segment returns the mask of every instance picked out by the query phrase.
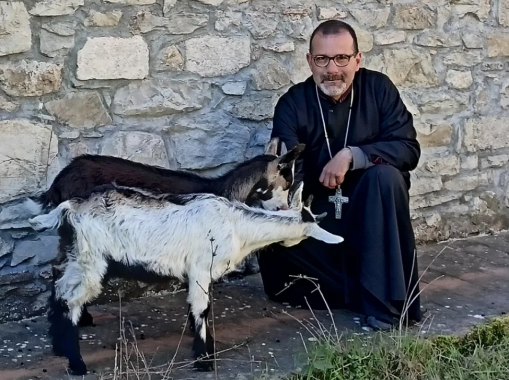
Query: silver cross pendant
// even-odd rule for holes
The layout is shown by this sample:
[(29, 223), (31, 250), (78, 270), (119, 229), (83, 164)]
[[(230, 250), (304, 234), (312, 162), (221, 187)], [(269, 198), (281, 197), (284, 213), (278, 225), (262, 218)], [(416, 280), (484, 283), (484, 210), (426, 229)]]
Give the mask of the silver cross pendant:
[(350, 198), (342, 196), (342, 191), (339, 186), (336, 188), (336, 192), (334, 196), (329, 196), (329, 202), (330, 202), (334, 203), (335, 207), (335, 218), (337, 219), (341, 219), (342, 209), (342, 204), (344, 203), (348, 203), (349, 199)]

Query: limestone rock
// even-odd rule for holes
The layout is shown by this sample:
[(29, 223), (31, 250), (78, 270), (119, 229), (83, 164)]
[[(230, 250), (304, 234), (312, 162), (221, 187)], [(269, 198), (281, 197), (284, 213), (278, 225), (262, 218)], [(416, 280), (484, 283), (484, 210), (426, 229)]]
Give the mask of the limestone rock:
[(454, 47), (461, 46), (462, 42), (459, 32), (449, 32), (431, 31), (427, 30), (419, 33), (414, 38), (414, 43), (419, 46), (430, 47)]
[(47, 31), (43, 29), (40, 32), (40, 50), (42, 54), (46, 56), (51, 58), (59, 56), (65, 56), (69, 50), (74, 46), (74, 36), (61, 36)]
[(291, 81), (293, 83), (298, 83), (303, 81), (307, 79), (311, 74), (310, 68), (306, 59), (306, 54), (309, 50), (308, 49), (308, 44), (303, 43), (301, 44), (295, 45), (295, 51), (292, 53), (290, 61), (290, 69), (289, 69)]
[(62, 65), (43, 62), (22, 60), (18, 62), (7, 63), (0, 65), (0, 86), (9, 96), (40, 96), (58, 91), (60, 89), (62, 81)]
[(148, 46), (141, 36), (134, 36), (129, 38), (102, 37), (88, 38), (83, 48), (77, 53), (77, 79), (81, 80), (100, 79), (143, 79), (148, 76), (149, 70), (149, 53)]
[(84, 0), (41, 0), (36, 2), (29, 12), (31, 15), (42, 16), (52, 16), (69, 15), (74, 14), (79, 7), (84, 5)]
[(13, 1), (0, 1), (0, 56), (21, 53), (29, 51), (31, 48), (32, 41), (31, 36), (30, 17), (23, 2)]
[(0, 95), (0, 110), (6, 111), (7, 112), (11, 112), (15, 111), (18, 107), (18, 104), (15, 103), (10, 101), (6, 98), (4, 96)]
[(221, 165), (243, 161), (244, 154), (251, 135), (249, 126), (230, 120), (226, 115), (220, 114), (216, 115), (212, 114), (195, 119), (179, 121), (177, 125), (172, 126), (168, 128), (169, 135), (174, 147), (174, 155), (181, 168), (188, 170), (200, 170), (213, 168)]
[(163, 5), (163, 14), (164, 16), (168, 16), (177, 2), (177, 0), (164, 0)]
[(251, 43), (249, 37), (245, 36), (219, 37), (213, 36), (205, 36), (188, 39), (185, 43), (186, 55), (185, 67), (187, 71), (196, 73), (203, 77), (209, 77), (233, 74), (250, 64), (251, 58)]
[(454, 3), (454, 12), (461, 18), (468, 14), (476, 16), (479, 20), (484, 21), (488, 20), (491, 8), (490, 0), (456, 0)]
[(462, 37), (462, 40), (466, 47), (470, 49), (480, 49), (484, 47), (484, 39), (480, 31), (474, 31), (470, 32), (465, 32)]
[(125, 86), (118, 89), (113, 100), (112, 111), (116, 114), (123, 116), (142, 116), (155, 117), (193, 111), (201, 109), (209, 98), (211, 98), (211, 92), (209, 83), (201, 81), (175, 79), (155, 80), (156, 79), (137, 82), (132, 82)]
[(436, 23), (436, 13), (424, 4), (396, 4), (394, 7), (394, 13), (393, 26), (397, 28), (413, 30), (424, 29), (433, 27)]
[(274, 58), (270, 57), (259, 61), (255, 68), (252, 71), (252, 79), (255, 90), (276, 90), (290, 83), (290, 77), (286, 68)]
[(60, 121), (74, 128), (90, 128), (111, 123), (112, 120), (101, 100), (100, 95), (96, 92), (74, 92), (72, 93), (67, 93), (64, 98), (45, 103), (45, 108)]
[(338, 19), (342, 19), (348, 17), (348, 13), (344, 10), (332, 7), (318, 7), (318, 20)]
[[(509, 109), (509, 78), (502, 83), (500, 91), (501, 98), (500, 99), (500, 105), (501, 105), (503, 109)], [(0, 103), (1, 105), (1, 101), (0, 99)]]
[(44, 182), (48, 165), (48, 159), (51, 154), (51, 140), (56, 139), (50, 126), (38, 123), (32, 122), (26, 119), (16, 119), (0, 121), (0, 203), (8, 201), (17, 196), (33, 192), (39, 189), (40, 184)]
[(417, 177), (415, 172), (411, 172), (411, 183), (412, 185), (409, 192), (411, 197), (416, 197), (414, 196), (430, 193), (441, 190), (443, 186), (443, 184), (440, 176), (432, 177)]
[(131, 131), (127, 132), (123, 131), (119, 131), (108, 137), (102, 145), (99, 152), (103, 155), (110, 155), (128, 159), (146, 164), (169, 168), (168, 157), (164, 142), (160, 136), (145, 132)]
[(360, 8), (354, 7), (349, 8), (349, 11), (359, 24), (366, 27), (381, 28), (387, 25), (387, 24), (391, 9), (390, 6), (384, 5), (378, 5), (375, 3), (369, 3)]
[(208, 14), (204, 14), (184, 12), (171, 12), (168, 17), (163, 17), (157, 16), (147, 11), (140, 11), (133, 18), (133, 29), (142, 33), (147, 33), (157, 28), (166, 28), (170, 34), (189, 34), (207, 25), (209, 18)]
[(115, 10), (108, 12), (103, 13), (93, 10), (91, 10), (88, 16), (84, 21), (84, 25), (90, 27), (114, 27), (118, 25), (123, 13), (119, 10)]
[(497, 149), (509, 147), (509, 135), (507, 132), (507, 127), (509, 124), (509, 117), (504, 117), (484, 116), (486, 117), (470, 118), (465, 121), (464, 132), (464, 146), (468, 152), (475, 152), (480, 150), (493, 149)]
[(259, 93), (253, 93), (244, 97), (233, 103), (229, 113), (238, 118), (259, 121), (269, 119), (273, 116), (273, 112), (279, 96), (275, 94)]
[(76, 35), (75, 34), (75, 23), (71, 22), (59, 22), (55, 23), (45, 23), (41, 25), (41, 28), (47, 31), (60, 36), (67, 36), (67, 37)]
[(455, 65), (469, 67), (475, 66), (481, 63), (484, 57), (483, 52), (478, 50), (473, 51), (453, 52), (444, 56), (443, 62), (447, 65)]
[(394, 82), (396, 86), (434, 87), (439, 85), (439, 79), (428, 52), (423, 51), (411, 48), (384, 50), (385, 72)]
[(357, 36), (359, 48), (360, 52), (367, 53), (371, 51), (373, 47), (374, 41), (373, 35), (368, 31), (360, 28), (356, 26), (352, 26)]
[(446, 82), (453, 88), (457, 89), (462, 90), (470, 88), (473, 83), (473, 80), (471, 71), (448, 70), (446, 76)]
[(245, 81), (234, 81), (230, 82), (226, 82), (226, 83), (222, 85), (222, 89), (225, 94), (230, 95), (238, 95), (236, 96), (244, 95), (245, 92), (247, 87), (247, 82)]
[(416, 123), (417, 137), (421, 147), (435, 147), (446, 146), (450, 144), (452, 139), (452, 133), (453, 129), (451, 124), (442, 124), (420, 123)]
[(509, 155), (505, 154), (501, 154), (503, 155), (498, 155), (486, 157), (481, 160), (481, 170), (483, 170), (489, 168), (497, 168), (505, 166), (509, 161)]
[(218, 31), (229, 31), (239, 28), (242, 24), (242, 12), (238, 11), (229, 10), (225, 11), (218, 11), (216, 16), (215, 29)]
[(500, 25), (504, 27), (509, 27), (509, 0), (499, 0), (498, 15), (498, 20)]
[(377, 45), (387, 45), (405, 42), (406, 38), (406, 32), (402, 31), (381, 31), (374, 34), (374, 43)]
[(461, 169), (464, 170), (471, 170), (478, 169), (479, 163), (479, 159), (477, 155), (468, 155), (470, 156), (466, 156), (462, 157), (461, 164)]
[(272, 51), (279, 53), (286, 52), (290, 52), (295, 50), (295, 45), (293, 41), (277, 40), (278, 39), (270, 41), (265, 41), (262, 45), (264, 49)]
[(308, 41), (314, 29), (313, 25), (313, 21), (310, 16), (306, 15), (307, 13), (305, 9), (302, 14), (297, 14), (287, 13), (282, 19), (280, 23), (280, 28), (282, 33), (286, 36), (301, 40)]
[(434, 92), (423, 92), (419, 100), (420, 102), (420, 108), (421, 112), (432, 115), (440, 114), (443, 115), (454, 115), (467, 109), (469, 104), (469, 93), (458, 93), (438, 92), (432, 91)]
[(223, 3), (224, 0), (197, 0), (198, 2), (209, 5), (217, 6)]
[(509, 57), (509, 34), (495, 34), (493, 35), (489, 35), (487, 39), (488, 57)]
[(246, 13), (243, 23), (244, 27), (248, 29), (254, 39), (264, 39), (273, 35), (275, 32), (278, 25), (279, 21), (274, 12), (260, 12), (255, 11)]
[(458, 174), (460, 170), (460, 159), (457, 155), (453, 155), (448, 152), (435, 154), (433, 151), (427, 152), (426, 148), (423, 148), (422, 155), (418, 166), (415, 170), (415, 174), (420, 177), (426, 177), (435, 178), (441, 175), (446, 175), (450, 176)]
[(172, 45), (163, 49), (158, 53), (155, 66), (157, 71), (182, 71), (184, 68), (184, 59), (180, 51), (176, 45)]
[(457, 191), (462, 192), (474, 190), (476, 188), (480, 185), (488, 183), (487, 173), (482, 174), (465, 176), (456, 177), (448, 181), (444, 182), (444, 188), (450, 191)]
[(158, 1), (156, 0), (104, 0), (105, 2), (117, 4), (136, 5), (147, 5), (154, 4)]
[(3, 239), (0, 236), (0, 258), (1, 258), (11, 253), (13, 253), (12, 252), (14, 248), (14, 243), (11, 241), (7, 241)]

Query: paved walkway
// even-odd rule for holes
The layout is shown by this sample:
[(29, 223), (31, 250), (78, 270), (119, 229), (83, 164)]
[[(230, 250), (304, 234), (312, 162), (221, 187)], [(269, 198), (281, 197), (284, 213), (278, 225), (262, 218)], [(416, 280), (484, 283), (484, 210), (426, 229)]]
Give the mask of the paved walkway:
[[(317, 312), (315, 316), (306, 310), (290, 308), (267, 301), (264, 295), (259, 276), (255, 275), (235, 282), (216, 285), (214, 289), (214, 323), (218, 355), (217, 379), (252, 379), (267, 375), (275, 377), (296, 369), (304, 362), (298, 356), (303, 354), (311, 336), (306, 329), (318, 319), (329, 325), (331, 320), (326, 312)], [(138, 375), (131, 374), (123, 379), (216, 379), (216, 373), (205, 374), (192, 371), (188, 363), (192, 338), (188, 332), (182, 335), (182, 328), (186, 318), (185, 292), (172, 295), (156, 296), (125, 303), (120, 308), (119, 303), (90, 308), (96, 319), (97, 326), (82, 329), (82, 351), (91, 373), (84, 379), (121, 379), (115, 372), (115, 359), (122, 356), (114, 347), (121, 344), (123, 353), (128, 352), (129, 363), (122, 362), (122, 371), (128, 365), (138, 367)], [(478, 237), (419, 247), (421, 273), (427, 268), (421, 283), (423, 307), (428, 309), (428, 318), (416, 332), (423, 334), (446, 334), (461, 333), (493, 316), (497, 316), (509, 311), (509, 233), (505, 232), (494, 236)], [(66, 375), (66, 360), (52, 356), (46, 334), (46, 320), (42, 317), (31, 320), (0, 325), (0, 380), (59, 380), (74, 378)], [(352, 332), (360, 334), (369, 334), (355, 321), (356, 315), (342, 310), (334, 310), (334, 320), (340, 332)], [(120, 338), (120, 314), (124, 319), (126, 346)], [(172, 360), (178, 346), (179, 349), (170, 372), (167, 363)]]

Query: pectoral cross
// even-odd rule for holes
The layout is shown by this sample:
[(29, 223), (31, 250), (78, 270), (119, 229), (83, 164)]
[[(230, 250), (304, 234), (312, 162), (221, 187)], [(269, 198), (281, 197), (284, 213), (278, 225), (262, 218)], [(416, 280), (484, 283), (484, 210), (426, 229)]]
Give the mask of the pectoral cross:
[(343, 203), (348, 203), (349, 198), (347, 197), (342, 196), (342, 191), (339, 186), (336, 188), (336, 192), (334, 196), (329, 196), (329, 202), (330, 202), (334, 203), (335, 207), (335, 218), (337, 219), (341, 219), (341, 215), (342, 211), (341, 209)]

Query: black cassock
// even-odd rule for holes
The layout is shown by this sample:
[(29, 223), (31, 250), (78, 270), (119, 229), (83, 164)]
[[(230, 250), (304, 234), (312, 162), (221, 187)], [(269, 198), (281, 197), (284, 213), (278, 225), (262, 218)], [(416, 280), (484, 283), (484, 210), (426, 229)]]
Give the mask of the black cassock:
[[(259, 253), (259, 264), (266, 294), (273, 300), (306, 307), (305, 296), (313, 308), (321, 309), (325, 306), (318, 292), (310, 293), (316, 287), (307, 280), (299, 280), (287, 289), (281, 292), (294, 278), (289, 276), (301, 274), (319, 279), (320, 286), (330, 308), (346, 308), (388, 323), (394, 323), (400, 316), (405, 299), (413, 299), (419, 291), (414, 232), (411, 223), (409, 207), (410, 170), (416, 168), (420, 155), (420, 147), (417, 141), (412, 116), (405, 107), (394, 84), (382, 73), (362, 68), (357, 72), (348, 96), (338, 103), (318, 90), (333, 156), (344, 147), (348, 114), (352, 93), (354, 97), (347, 143), (354, 150), (354, 167), (347, 174), (341, 187), (343, 195), (349, 198), (348, 203), (343, 203), (341, 219), (335, 219), (335, 205), (328, 199), (336, 192), (323, 186), (319, 181), (320, 174), (330, 158), (325, 138), (313, 77), (294, 86), (280, 98), (275, 108), (272, 136), (278, 136), (290, 150), (299, 143), (306, 143), (306, 149), (297, 164), (296, 181), (304, 180), (304, 198), (313, 193), (312, 211), (317, 214), (327, 211), (327, 216), (320, 224), (324, 229), (344, 237), (345, 241), (337, 245), (329, 245), (311, 238), (289, 248), (274, 244)], [(421, 321), (420, 301), (418, 296), (408, 309), (408, 319)]]

